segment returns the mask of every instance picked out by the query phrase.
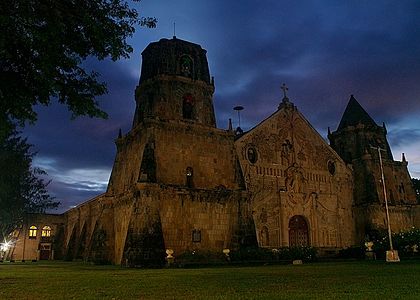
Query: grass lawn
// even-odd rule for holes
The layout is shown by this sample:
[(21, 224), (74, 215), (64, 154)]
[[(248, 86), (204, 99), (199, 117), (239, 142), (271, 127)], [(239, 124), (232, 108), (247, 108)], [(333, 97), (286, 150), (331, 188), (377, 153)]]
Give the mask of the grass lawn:
[(353, 261), (351, 262), (316, 263), (300, 265), (287, 265), (244, 267), (223, 267), (192, 269), (130, 269), (113, 266), (97, 266), (70, 262), (0, 263), (0, 299), (191, 299), (357, 299), (420, 299), (420, 261), (406, 261), (389, 265), (382, 261)]

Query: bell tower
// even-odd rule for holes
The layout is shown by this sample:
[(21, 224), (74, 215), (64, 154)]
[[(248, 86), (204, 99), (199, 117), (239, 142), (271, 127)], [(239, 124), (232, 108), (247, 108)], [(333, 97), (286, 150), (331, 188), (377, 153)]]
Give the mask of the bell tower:
[(384, 124), (382, 126), (378, 126), (375, 122), (363, 108), (352, 94), (350, 99), (337, 129), (337, 130), (328, 136), (334, 150), (343, 158), (346, 163), (351, 163), (355, 159), (360, 159), (366, 154), (374, 154), (376, 150), (373, 148), (379, 147), (385, 150), (382, 154), (386, 159), (393, 160), (392, 154), (386, 137), (387, 131)]
[(212, 98), (215, 89), (213, 80), (210, 76), (206, 52), (200, 45), (172, 37), (172, 39), (163, 39), (149, 44), (142, 53), (142, 63), (140, 79), (135, 91), (136, 110), (131, 130), (126, 134), (121, 134), (116, 141), (117, 147), (117, 155), (108, 189), (118, 193), (122, 193), (136, 184), (158, 184), (185, 189), (212, 189), (219, 187), (234, 190), (238, 189), (241, 178), (236, 165), (236, 157), (231, 155), (234, 151), (234, 133), (216, 128), (216, 124)]
[(348, 164), (352, 164), (354, 176), (354, 200), (356, 205), (384, 204), (384, 196), (381, 175), (378, 149), (379, 147), (383, 164), (388, 199), (389, 205), (411, 204), (416, 204), (415, 195), (407, 168), (408, 163), (403, 157), (402, 161), (394, 161), (390, 147), (386, 137), (387, 133), (385, 125), (379, 126), (375, 122), (363, 108), (352, 94), (336, 131), (328, 134), (331, 146), (342, 158)]
[(142, 62), (141, 76), (135, 93), (136, 103), (136, 110), (133, 124), (133, 128), (146, 119), (173, 120), (184, 121), (188, 123), (199, 124), (211, 127), (216, 127), (212, 98), (214, 91), (214, 83), (210, 76), (205, 50), (199, 45), (172, 37), (174, 39), (165, 39), (149, 44), (142, 53)]

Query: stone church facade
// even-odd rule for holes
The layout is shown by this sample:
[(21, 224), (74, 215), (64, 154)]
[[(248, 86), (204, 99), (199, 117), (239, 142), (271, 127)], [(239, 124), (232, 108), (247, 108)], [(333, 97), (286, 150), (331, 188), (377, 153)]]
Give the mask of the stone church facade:
[[(186, 251), (199, 250), (220, 251), (255, 245), (271, 248), (305, 245), (316, 247), (324, 252), (334, 251), (360, 243), (369, 228), (385, 227), (384, 199), (377, 147), (383, 148), (383, 163), (390, 208), (392, 229), (396, 231), (414, 226), (420, 227), (420, 215), (405, 158), (400, 162), (394, 160), (386, 138), (386, 128), (376, 124), (352, 96), (337, 130), (328, 134), (330, 145), (322, 138), (285, 94), (277, 110), (248, 132), (234, 131), (231, 124), (227, 130), (216, 128), (213, 100), (214, 80), (210, 75), (205, 51), (199, 45), (175, 38), (149, 44), (142, 54), (143, 60), (140, 80), (135, 92), (136, 110), (131, 130), (126, 134), (120, 133), (116, 141), (117, 153), (106, 192), (52, 219), (38, 217), (41, 223), (33, 226), (48, 226), (48, 222), (55, 224), (51, 234), (63, 257), (70, 259), (101, 259), (120, 264), (133, 259), (148, 260), (164, 256), (165, 249), (172, 249), (175, 257)], [(21, 259), (20, 254), (30, 226), (29, 222), (14, 250), (14, 259)], [(31, 259), (40, 259), (40, 244), (33, 243), (34, 250)], [(53, 259), (52, 252), (48, 256), (44, 251), (43, 258)]]

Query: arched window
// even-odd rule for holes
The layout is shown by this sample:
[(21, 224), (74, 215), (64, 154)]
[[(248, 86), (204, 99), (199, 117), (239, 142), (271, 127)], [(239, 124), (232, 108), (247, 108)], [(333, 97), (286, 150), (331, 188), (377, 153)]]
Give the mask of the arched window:
[(193, 95), (188, 93), (189, 94), (184, 95), (183, 98), (183, 104), (182, 111), (184, 120), (185, 119), (193, 119), (194, 117), (194, 100), (195, 102)]
[(193, 73), (193, 60), (187, 55), (183, 55), (180, 59), (180, 70), (182, 75), (188, 77), (192, 77)]
[(32, 239), (36, 239), (37, 233), (37, 227), (33, 225), (31, 227), (30, 225), (29, 232), (29, 238)]
[(43, 237), (50, 237), (51, 235), (51, 227), (49, 226), (44, 226), (42, 230), (41, 235)]

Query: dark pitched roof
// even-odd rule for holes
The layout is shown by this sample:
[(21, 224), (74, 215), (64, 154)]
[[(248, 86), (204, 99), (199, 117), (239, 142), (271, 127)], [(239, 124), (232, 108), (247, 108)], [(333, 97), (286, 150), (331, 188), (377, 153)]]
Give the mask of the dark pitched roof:
[(337, 130), (343, 129), (349, 126), (355, 126), (360, 123), (369, 126), (378, 126), (375, 122), (363, 108), (354, 97), (352, 94), (344, 112)]

